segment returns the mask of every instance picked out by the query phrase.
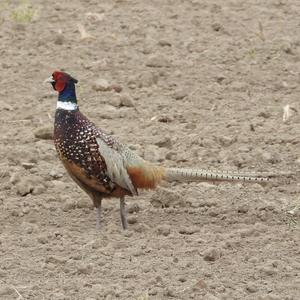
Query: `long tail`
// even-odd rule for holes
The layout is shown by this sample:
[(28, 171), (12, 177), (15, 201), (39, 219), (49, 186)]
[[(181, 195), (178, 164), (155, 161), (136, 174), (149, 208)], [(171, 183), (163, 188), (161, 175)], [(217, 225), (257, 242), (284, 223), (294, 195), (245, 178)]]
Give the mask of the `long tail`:
[(221, 171), (213, 170), (195, 169), (183, 168), (166, 168), (152, 165), (148, 164), (143, 165), (138, 167), (128, 167), (127, 170), (131, 180), (135, 188), (150, 189), (154, 188), (161, 183), (162, 179), (170, 182), (175, 181), (220, 181), (218, 182), (227, 181), (250, 182), (268, 182), (272, 176), (265, 173), (245, 173)]
[(165, 168), (164, 179), (167, 181), (228, 181), (251, 182), (267, 182), (271, 179), (267, 175), (256, 173), (258, 174), (252, 173), (247, 174), (235, 172), (220, 171), (212, 170), (197, 169), (181, 168)]

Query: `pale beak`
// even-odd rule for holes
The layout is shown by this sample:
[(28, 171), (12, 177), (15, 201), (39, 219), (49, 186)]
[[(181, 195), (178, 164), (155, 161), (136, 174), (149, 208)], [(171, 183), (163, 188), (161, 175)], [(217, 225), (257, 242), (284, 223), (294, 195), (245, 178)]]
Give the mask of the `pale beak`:
[(50, 77), (43, 81), (45, 82), (42, 83), (46, 84), (44, 83), (51, 83), (55, 82), (55, 81), (52, 76)]

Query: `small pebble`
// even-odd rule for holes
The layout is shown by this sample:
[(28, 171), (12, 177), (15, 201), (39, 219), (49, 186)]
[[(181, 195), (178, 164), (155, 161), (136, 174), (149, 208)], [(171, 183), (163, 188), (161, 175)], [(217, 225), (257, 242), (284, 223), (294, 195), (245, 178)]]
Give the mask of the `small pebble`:
[(258, 233), (254, 228), (250, 228), (250, 229), (241, 230), (240, 235), (242, 238), (249, 237), (255, 235), (255, 234), (258, 235)]
[(67, 198), (65, 201), (64, 205), (63, 206), (63, 211), (66, 211), (64, 212), (69, 211), (75, 209), (77, 207), (77, 203), (76, 200), (75, 200), (72, 198)]
[(48, 239), (46, 235), (42, 235), (38, 237), (37, 240), (40, 244), (44, 244), (48, 243)]
[[(156, 287), (151, 288), (148, 292), (149, 296), (154, 296), (158, 294), (159, 293), (159, 289)], [(146, 297), (145, 299), (147, 299)]]
[(206, 250), (205, 250), (203, 254), (203, 258), (205, 261), (209, 261), (212, 262), (217, 260), (221, 257), (221, 253), (219, 249), (214, 248), (210, 248)]
[(39, 139), (50, 140), (54, 139), (53, 138), (53, 126), (44, 126), (39, 128), (34, 131), (34, 136)]
[(135, 226), (134, 227), (134, 231), (138, 233), (141, 233), (149, 231), (149, 227), (145, 224), (139, 224)]
[(222, 146), (224, 147), (228, 147), (233, 144), (237, 141), (237, 139), (234, 135), (234, 137), (226, 136), (221, 136), (216, 138), (218, 143)]
[(171, 151), (167, 153), (166, 154), (165, 158), (168, 160), (175, 161), (177, 160), (177, 153), (173, 151)]
[(176, 297), (174, 290), (170, 288), (166, 288), (164, 291), (163, 295), (167, 297), (171, 297), (172, 298)]
[(140, 207), (139, 206), (137, 203), (133, 203), (133, 204), (128, 205), (127, 211), (129, 214), (138, 213), (140, 211)]
[(207, 283), (202, 279), (198, 280), (198, 281), (195, 286), (197, 288), (202, 289), (206, 289), (207, 287)]
[(58, 179), (63, 177), (63, 174), (56, 170), (52, 169), (49, 173), (50, 176), (54, 179)]
[(62, 30), (60, 30), (55, 34), (54, 35), (54, 44), (57, 45), (62, 45), (64, 42), (64, 35), (62, 34)]
[(286, 42), (283, 42), (282, 49), (286, 54), (294, 54), (293, 48), (292, 47), (292, 43), (288, 41), (284, 41)]
[(173, 118), (170, 116), (166, 115), (162, 115), (157, 118), (158, 122), (167, 123), (169, 123), (173, 121)]
[(182, 283), (187, 281), (186, 277), (185, 277), (182, 276), (177, 279), (181, 282), (182, 282)]
[(213, 23), (211, 26), (214, 31), (218, 32), (222, 30), (223, 28), (223, 26), (219, 23)]
[(106, 79), (97, 79), (97, 81), (96, 79), (92, 85), (92, 89), (94, 89), (96, 91), (109, 91), (113, 88), (112, 87)]
[(167, 236), (169, 235), (171, 231), (171, 227), (168, 225), (159, 225), (156, 229), (157, 234), (160, 235)]
[(9, 180), (11, 184), (15, 185), (16, 183), (20, 182), (20, 177), (19, 173), (13, 173), (10, 178), (10, 180)]
[(246, 287), (246, 290), (250, 293), (256, 293), (258, 291), (258, 287), (254, 284), (252, 283), (248, 283)]
[(146, 66), (156, 68), (166, 67), (170, 67), (170, 63), (168, 59), (160, 54), (154, 54), (149, 57), (146, 63)]
[(136, 224), (138, 221), (137, 217), (133, 215), (134, 216), (129, 216), (127, 219), (128, 224)]
[(24, 168), (24, 169), (28, 170), (33, 168), (35, 165), (35, 163), (23, 162), (22, 165)]
[(51, 255), (47, 257), (46, 256), (45, 261), (48, 264), (60, 265), (59, 264), (63, 265), (65, 264), (67, 260), (66, 258), (55, 255)]
[(17, 193), (22, 196), (26, 196), (26, 195), (31, 193), (33, 191), (34, 187), (28, 180), (24, 179), (25, 180), (22, 180), (16, 185)]
[(173, 98), (176, 100), (181, 100), (185, 98), (188, 94), (186, 91), (182, 90), (178, 90), (173, 94)]
[(88, 275), (92, 273), (93, 269), (93, 268), (92, 264), (86, 264), (80, 263), (77, 267), (77, 272), (80, 274)]
[(179, 233), (182, 234), (187, 235), (191, 235), (199, 231), (199, 230), (200, 229), (195, 226), (189, 226), (191, 227), (186, 227), (179, 229)]
[(259, 270), (263, 273), (264, 273), (269, 276), (275, 275), (278, 271), (272, 267), (266, 266), (267, 267), (263, 267)]
[(243, 213), (244, 214), (248, 212), (249, 210), (249, 206), (246, 204), (238, 206), (237, 212), (239, 213)]
[(163, 137), (159, 139), (159, 140), (155, 142), (155, 145), (159, 147), (170, 148), (172, 147), (172, 142), (170, 138), (166, 136)]
[(263, 118), (267, 119), (271, 117), (271, 113), (263, 111), (264, 112), (260, 112), (258, 115), (259, 117), (263, 117)]
[(33, 195), (38, 195), (43, 194), (46, 190), (45, 186), (40, 184), (35, 186), (34, 185), (32, 192)]
[(3, 104), (2, 107), (3, 110), (9, 111), (13, 111), (13, 107), (11, 105), (7, 104)]
[(214, 209), (216, 208), (212, 208), (208, 210), (208, 215), (211, 217), (216, 217), (220, 214)]
[(268, 163), (275, 164), (281, 161), (281, 160), (278, 154), (274, 154), (273, 152), (273, 154), (268, 152), (263, 152), (261, 155), (261, 157), (263, 161)]
[(160, 40), (159, 42), (158, 40), (158, 45), (162, 46), (163, 47), (167, 46), (170, 47), (172, 46), (171, 42), (170, 42), (166, 40)]
[(121, 86), (117, 84), (113, 84), (111, 85), (112, 91), (113, 89), (116, 93), (120, 93), (122, 90), (122, 86)]
[(134, 107), (134, 102), (131, 96), (127, 94), (122, 94), (120, 97), (120, 106), (130, 107)]
[(153, 206), (158, 208), (160, 207), (164, 208), (169, 207), (173, 207), (179, 205), (179, 206), (183, 206), (184, 202), (183, 198), (181, 197), (180, 193), (170, 189), (160, 187), (155, 190), (155, 191), (151, 198), (150, 202)]
[(156, 73), (147, 71), (140, 74), (136, 77), (131, 79), (131, 83), (135, 85), (139, 88), (148, 87), (150, 87), (158, 83), (158, 76)]
[(223, 74), (220, 74), (216, 76), (216, 80), (219, 84), (223, 82), (226, 78)]

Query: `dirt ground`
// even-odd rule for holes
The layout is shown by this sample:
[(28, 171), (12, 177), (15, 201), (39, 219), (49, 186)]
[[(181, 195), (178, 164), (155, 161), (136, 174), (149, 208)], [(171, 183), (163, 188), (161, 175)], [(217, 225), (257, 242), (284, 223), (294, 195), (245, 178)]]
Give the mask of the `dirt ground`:
[[(299, 112), (300, 76), (300, 2), (296, 0), (255, 0), (125, 1), (10, 1), (0, 0), (1, 73), (0, 108), (1, 118), (0, 175), (0, 299), (91, 300), (108, 299), (203, 299), (300, 300), (300, 257), (299, 212), (300, 123)], [(56, 69), (64, 69), (78, 79), (77, 92), (81, 110), (100, 127), (113, 134), (145, 158), (155, 163), (170, 166), (294, 173), (263, 186), (257, 184), (169, 183), (155, 191), (142, 191), (139, 197), (128, 199), (129, 231), (123, 231), (120, 224), (118, 200), (105, 200), (104, 205), (104, 218), (101, 230), (96, 232), (96, 213), (89, 198), (68, 177), (57, 157), (51, 137), (57, 94), (42, 82)], [(283, 121), (283, 107), (287, 112)]]

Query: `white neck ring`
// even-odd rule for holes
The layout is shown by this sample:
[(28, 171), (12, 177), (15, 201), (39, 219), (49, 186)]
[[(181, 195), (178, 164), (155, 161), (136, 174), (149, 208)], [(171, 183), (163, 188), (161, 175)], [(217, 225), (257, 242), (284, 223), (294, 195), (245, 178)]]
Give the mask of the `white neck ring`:
[(77, 104), (69, 101), (70, 102), (67, 102), (57, 101), (57, 108), (65, 110), (71, 110), (69, 111), (76, 110), (78, 108)]

